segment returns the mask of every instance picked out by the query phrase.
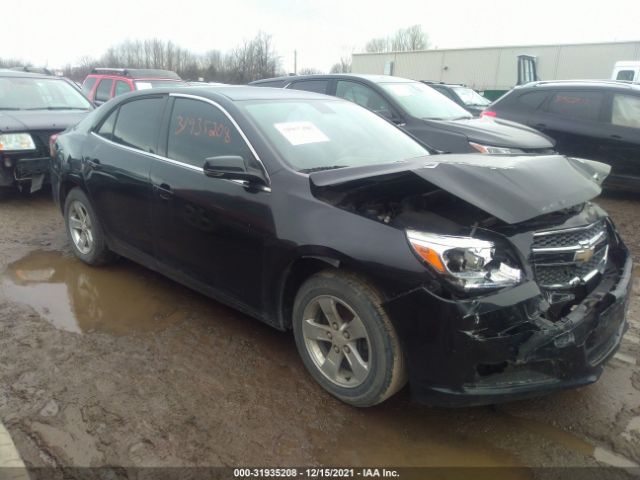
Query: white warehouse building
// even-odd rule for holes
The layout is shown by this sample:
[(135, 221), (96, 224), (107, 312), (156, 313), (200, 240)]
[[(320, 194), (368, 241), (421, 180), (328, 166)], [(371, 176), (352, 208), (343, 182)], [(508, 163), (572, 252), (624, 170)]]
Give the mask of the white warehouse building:
[(600, 43), (494, 47), (455, 49), (435, 49), (407, 52), (369, 53), (354, 54), (352, 61), (352, 72), (364, 74), (387, 74), (419, 80), (427, 80), (437, 82), (464, 84), (476, 90), (485, 92), (486, 96), (491, 97), (510, 89), (517, 84), (517, 57), (524, 54), (536, 57), (538, 77), (543, 80), (578, 79), (609, 79), (616, 61), (640, 61), (640, 41)]

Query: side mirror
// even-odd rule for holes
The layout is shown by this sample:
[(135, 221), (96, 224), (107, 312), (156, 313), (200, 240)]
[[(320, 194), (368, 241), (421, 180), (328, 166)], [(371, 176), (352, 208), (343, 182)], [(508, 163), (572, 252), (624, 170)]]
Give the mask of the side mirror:
[(258, 184), (264, 186), (268, 185), (261, 171), (253, 168), (248, 168), (243, 157), (234, 155), (225, 155), (207, 158), (203, 167), (204, 174), (209, 177), (231, 180), (240, 180), (249, 182), (251, 184)]

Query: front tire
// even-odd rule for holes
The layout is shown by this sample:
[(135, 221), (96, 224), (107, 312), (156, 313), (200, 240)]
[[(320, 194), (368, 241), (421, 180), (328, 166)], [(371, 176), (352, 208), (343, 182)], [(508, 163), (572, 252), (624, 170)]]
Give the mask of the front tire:
[(339, 399), (353, 406), (366, 407), (381, 403), (403, 387), (407, 379), (404, 355), (396, 332), (388, 316), (381, 305), (382, 298), (370, 283), (354, 275), (331, 271), (324, 271), (309, 278), (300, 288), (295, 299), (293, 313), (293, 329), (298, 351), (308, 371), (323, 388)]
[(96, 215), (86, 194), (79, 188), (74, 188), (68, 194), (65, 200), (64, 214), (67, 233), (75, 255), (84, 262), (90, 265), (102, 265), (111, 261), (114, 257), (113, 253), (108, 249), (102, 227)]

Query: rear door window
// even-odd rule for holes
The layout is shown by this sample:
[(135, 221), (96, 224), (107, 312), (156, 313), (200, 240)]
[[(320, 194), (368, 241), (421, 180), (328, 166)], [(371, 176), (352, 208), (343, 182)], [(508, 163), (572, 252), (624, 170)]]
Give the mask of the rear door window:
[(98, 85), (95, 96), (95, 100), (104, 102), (108, 101), (111, 97), (111, 92), (113, 83), (113, 79), (102, 79)]
[(101, 136), (109, 140), (113, 140), (113, 133), (115, 122), (117, 115), (118, 109), (116, 109), (110, 113), (106, 119), (98, 129), (96, 133)]
[(233, 124), (223, 112), (214, 106), (203, 101), (176, 97), (171, 115), (167, 143), (167, 156), (172, 159), (202, 168), (206, 160), (216, 156), (230, 155), (243, 157), (247, 165), (258, 166), (247, 144)]
[(548, 98), (550, 92), (526, 92), (517, 98), (517, 102), (525, 106), (535, 110), (539, 109), (542, 105), (544, 101)]
[(555, 91), (547, 106), (547, 112), (565, 117), (577, 119), (585, 121), (598, 121), (605, 96), (604, 93), (591, 91)]
[(164, 97), (152, 97), (132, 101), (125, 103), (120, 107), (115, 126), (113, 137), (114, 141), (133, 148), (152, 153), (156, 152), (157, 135), (159, 128), (159, 123), (164, 101)]
[(613, 98), (611, 123), (614, 125), (640, 129), (640, 96), (636, 96), (623, 94), (614, 94)]
[(309, 80), (305, 81), (295, 82), (286, 88), (292, 89), (313, 92), (317, 93), (326, 94), (329, 81), (327, 80)]
[(131, 89), (128, 83), (123, 81), (118, 80), (116, 83), (115, 91), (114, 96), (118, 96), (123, 94), (128, 93), (132, 90)]

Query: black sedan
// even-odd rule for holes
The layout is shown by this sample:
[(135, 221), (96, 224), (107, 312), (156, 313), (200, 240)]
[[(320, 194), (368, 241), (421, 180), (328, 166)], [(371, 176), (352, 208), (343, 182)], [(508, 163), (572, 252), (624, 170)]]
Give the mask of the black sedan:
[(50, 155), (49, 144), (51, 136), (56, 134), (77, 123), (93, 108), (92, 104), (83, 96), (78, 88), (68, 80), (50, 75), (30, 73), (24, 71), (0, 70), (0, 156), (2, 160), (0, 167), (0, 196), (8, 194), (17, 188), (37, 191), (48, 179)]
[(382, 402), (409, 381), (414, 395), (419, 401), (443, 405), (492, 403), (595, 382), (626, 328), (625, 315), (632, 269), (630, 255), (605, 212), (589, 201), (601, 192), (595, 178), (604, 178), (607, 166), (558, 156), (430, 155), (426, 149), (397, 127), (351, 102), (306, 92), (246, 87), (193, 87), (136, 92), (111, 100), (57, 140), (52, 170), (54, 197), (62, 210), (73, 251), (85, 263), (100, 265), (121, 254), (282, 330), (292, 329), (301, 358), (312, 376), (330, 393), (352, 405), (367, 406)]
[(310, 75), (295, 77), (284, 77), (255, 81), (250, 85), (266, 87), (277, 87), (322, 93), (346, 99), (371, 110), (399, 126), (428, 148), (435, 152), (448, 153), (525, 154), (545, 154), (554, 153), (554, 141), (527, 126), (506, 120), (478, 119), (436, 90), (420, 82), (391, 76), (375, 75), (336, 74), (332, 75)]
[(558, 151), (562, 154), (605, 162), (613, 168), (604, 186), (608, 189), (640, 193), (640, 85), (610, 81), (548, 81), (531, 83), (515, 88), (493, 103), (483, 114), (496, 119), (509, 119), (527, 124), (556, 139)]

